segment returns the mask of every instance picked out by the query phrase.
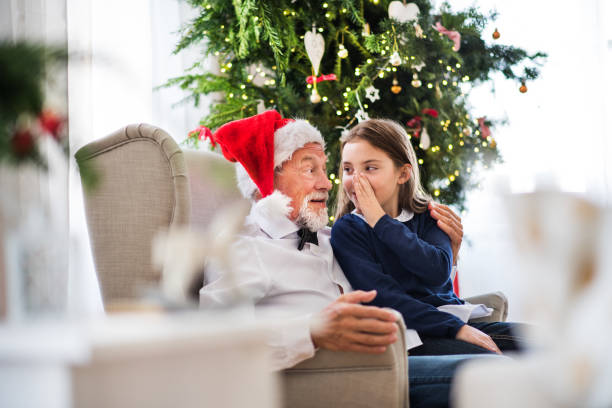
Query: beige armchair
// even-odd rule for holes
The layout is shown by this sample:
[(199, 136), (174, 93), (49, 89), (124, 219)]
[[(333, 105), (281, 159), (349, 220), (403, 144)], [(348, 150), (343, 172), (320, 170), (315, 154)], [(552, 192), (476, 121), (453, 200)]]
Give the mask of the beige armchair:
[[(105, 307), (109, 309), (120, 302), (139, 299), (142, 289), (158, 283), (161, 275), (152, 267), (151, 242), (158, 230), (178, 225), (206, 226), (216, 209), (230, 201), (240, 197), (235, 184), (233, 167), (219, 155), (203, 151), (182, 151), (171, 137), (164, 131), (151, 125), (139, 124), (128, 126), (83, 147), (75, 155), (78, 165), (87, 162), (99, 173), (101, 180), (95, 191), (85, 195), (85, 206), (95, 265)], [(319, 350), (314, 358), (305, 361), (282, 373), (284, 405), (290, 407), (372, 407), (408, 407), (408, 383), (405, 341), (403, 336), (381, 356)], [(507, 303), (501, 293), (481, 296), (478, 301), (494, 308), (496, 313), (489, 320), (502, 320), (506, 315)]]

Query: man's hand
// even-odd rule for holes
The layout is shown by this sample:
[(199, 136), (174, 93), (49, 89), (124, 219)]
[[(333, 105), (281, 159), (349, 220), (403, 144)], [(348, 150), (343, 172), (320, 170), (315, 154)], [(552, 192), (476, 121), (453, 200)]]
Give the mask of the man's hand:
[(448, 206), (432, 202), (428, 204), (431, 216), (436, 220), (439, 228), (449, 236), (453, 253), (453, 265), (457, 265), (458, 255), (462, 241), (463, 233), (463, 229), (460, 217), (455, 214)]
[(392, 311), (372, 306), (361, 305), (360, 302), (369, 302), (375, 298), (377, 291), (355, 291), (341, 296), (323, 310), (314, 318), (311, 327), (311, 335), (313, 343), (316, 347), (337, 351), (351, 351), (377, 354), (385, 352), (386, 348), (397, 340), (397, 315)]
[(494, 352), (500, 354), (502, 354), (497, 346), (490, 336), (475, 328), (466, 324), (460, 328), (456, 335), (456, 339), (460, 340), (476, 345)]

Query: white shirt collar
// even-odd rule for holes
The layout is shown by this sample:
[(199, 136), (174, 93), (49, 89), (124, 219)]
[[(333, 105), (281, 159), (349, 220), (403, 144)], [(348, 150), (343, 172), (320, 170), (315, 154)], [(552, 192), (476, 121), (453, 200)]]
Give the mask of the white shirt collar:
[[(402, 212), (396, 217), (394, 219), (403, 223), (408, 221), (412, 219), (414, 215), (414, 213), (405, 209), (402, 209)], [(351, 212), (351, 213), (365, 220), (365, 217), (361, 214), (357, 213), (356, 209)]]

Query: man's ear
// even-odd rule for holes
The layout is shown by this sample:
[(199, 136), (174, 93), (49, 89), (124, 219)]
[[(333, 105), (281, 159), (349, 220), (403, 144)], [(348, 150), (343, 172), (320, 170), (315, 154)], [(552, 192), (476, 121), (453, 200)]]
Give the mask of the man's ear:
[(398, 179), (398, 184), (403, 184), (407, 182), (410, 178), (412, 173), (412, 167), (408, 162), (398, 169), (400, 170), (400, 175)]

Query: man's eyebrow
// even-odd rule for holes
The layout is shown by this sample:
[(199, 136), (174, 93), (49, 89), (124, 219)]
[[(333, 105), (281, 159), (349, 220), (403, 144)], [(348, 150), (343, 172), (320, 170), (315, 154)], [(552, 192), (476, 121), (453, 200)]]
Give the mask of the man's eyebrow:
[(312, 162), (316, 161), (315, 160), (315, 156), (309, 155), (305, 155), (300, 161), (300, 163), (303, 163), (307, 161)]

